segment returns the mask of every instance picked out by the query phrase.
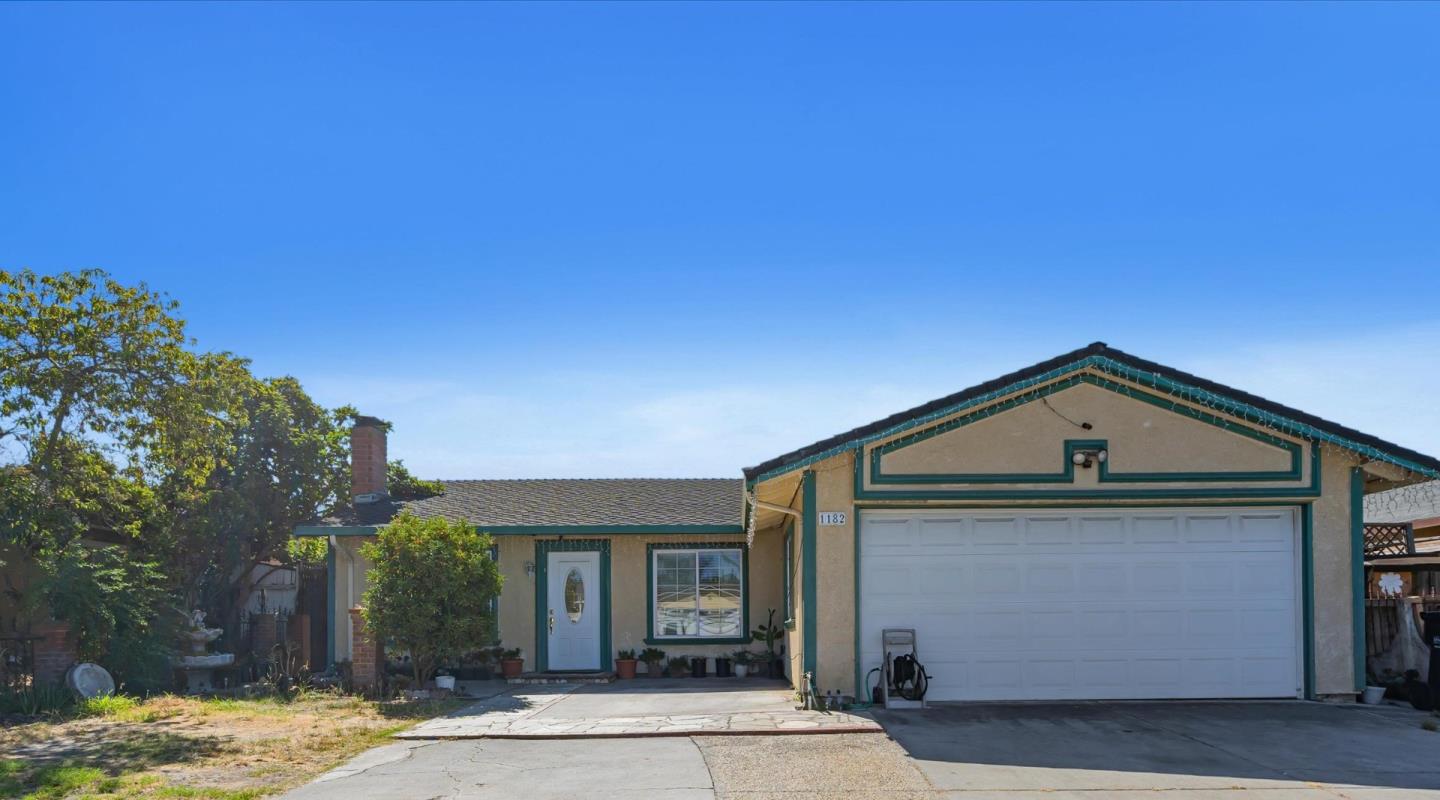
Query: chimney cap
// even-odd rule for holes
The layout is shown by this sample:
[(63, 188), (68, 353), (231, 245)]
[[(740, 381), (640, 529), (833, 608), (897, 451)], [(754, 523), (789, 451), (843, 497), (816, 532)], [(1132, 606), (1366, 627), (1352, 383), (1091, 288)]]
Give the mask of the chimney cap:
[(354, 427), (375, 427), (387, 429), (390, 427), (390, 423), (374, 416), (364, 415), (356, 415), (354, 422)]

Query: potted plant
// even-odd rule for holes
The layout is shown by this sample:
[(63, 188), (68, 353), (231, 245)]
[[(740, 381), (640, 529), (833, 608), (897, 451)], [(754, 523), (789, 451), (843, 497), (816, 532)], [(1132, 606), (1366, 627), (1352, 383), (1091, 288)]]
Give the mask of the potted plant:
[(637, 659), (635, 651), (631, 649), (622, 649), (617, 654), (615, 661), (615, 665), (617, 676), (621, 679), (633, 679), (636, 677)]
[(668, 659), (668, 668), (669, 676), (673, 678), (686, 677), (690, 675), (691, 671), (691, 660), (683, 656), (675, 656)]
[(784, 678), (783, 664), (780, 659), (780, 654), (776, 649), (775, 644), (784, 634), (783, 628), (775, 625), (773, 619), (776, 612), (773, 608), (769, 610), (767, 624), (756, 628), (752, 633), (752, 637), (763, 642), (766, 646), (768, 658), (768, 672), (770, 678)]
[(745, 650), (737, 650), (732, 654), (732, 658), (734, 665), (734, 673), (737, 678), (743, 678), (747, 677), (749, 667), (751, 659), (751, 654)]
[(703, 678), (707, 676), (707, 658), (704, 656), (692, 656), (690, 659), (690, 669), (691, 677), (698, 678)]
[(506, 679), (519, 678), (523, 671), (523, 651), (519, 648), (501, 649), (500, 659), (502, 674)]
[(651, 678), (659, 678), (664, 676), (664, 669), (665, 655), (664, 651), (653, 647), (648, 647), (639, 653), (639, 659), (645, 663), (647, 667), (647, 676)]
[(721, 678), (733, 677), (732, 668), (732, 662), (729, 656), (716, 655), (714, 658), (715, 664), (715, 676)]
[(434, 680), (435, 685), (437, 689), (454, 691), (456, 683), (456, 678), (450, 674), (449, 670), (442, 668), (437, 673)]

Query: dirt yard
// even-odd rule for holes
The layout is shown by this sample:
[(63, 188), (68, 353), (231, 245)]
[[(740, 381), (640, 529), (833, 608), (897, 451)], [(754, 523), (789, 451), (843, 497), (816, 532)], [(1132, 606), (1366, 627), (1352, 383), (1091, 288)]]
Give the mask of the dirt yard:
[(121, 697), (83, 707), (72, 717), (6, 724), (0, 731), (0, 797), (33, 800), (72, 800), (79, 798), (209, 798), (241, 800), (274, 794), (302, 783), (417, 722), (459, 708), (465, 701), (379, 703), (345, 696), (309, 692), (294, 699), (207, 700), (168, 696), (137, 702)]

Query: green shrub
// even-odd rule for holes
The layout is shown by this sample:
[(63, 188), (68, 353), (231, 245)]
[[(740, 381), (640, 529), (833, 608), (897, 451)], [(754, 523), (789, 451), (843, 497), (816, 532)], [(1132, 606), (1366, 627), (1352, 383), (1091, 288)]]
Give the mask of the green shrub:
[(76, 715), (83, 717), (107, 717), (125, 715), (135, 710), (139, 704), (137, 700), (131, 697), (119, 694), (80, 700), (76, 707)]
[(42, 684), (37, 686), (19, 690), (10, 690), (0, 689), (0, 714), (36, 715), (60, 713), (70, 708), (74, 702), (73, 694), (64, 688), (57, 685)]

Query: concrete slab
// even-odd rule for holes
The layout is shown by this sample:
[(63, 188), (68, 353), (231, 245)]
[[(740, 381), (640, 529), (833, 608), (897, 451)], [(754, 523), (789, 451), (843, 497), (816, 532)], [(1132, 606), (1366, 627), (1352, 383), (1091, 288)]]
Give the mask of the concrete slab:
[(337, 770), (284, 796), (288, 800), (368, 800), (382, 798), (473, 798), (480, 800), (523, 797), (527, 800), (572, 800), (580, 797), (601, 800), (633, 800), (638, 797), (666, 800), (713, 800), (715, 795), (706, 765), (697, 747), (689, 739), (639, 739), (635, 740), (574, 740), (563, 742), (500, 740), (448, 742), (405, 742), (372, 750)]
[(876, 712), (876, 716), (939, 790), (970, 798), (999, 792), (1011, 800), (1029, 791), (1054, 800), (1057, 792), (1149, 792), (1186, 790), (1186, 800), (1198, 800), (1200, 793), (1250, 791), (1274, 800), (1284, 796), (1334, 796), (1337, 788), (1351, 787), (1382, 792), (1401, 791), (1408, 797), (1440, 797), (1440, 735), (1422, 730), (1417, 719), (1345, 706), (1290, 701), (1273, 703), (1095, 703), (938, 705), (923, 712)]
[(492, 698), (442, 718), (431, 720), (396, 736), (405, 739), (508, 738), (519, 739), (651, 737), (711, 735), (881, 733), (880, 725), (866, 715), (794, 710), (791, 691), (771, 681), (732, 679), (628, 680), (606, 685), (557, 685), (517, 687), (513, 693)]

